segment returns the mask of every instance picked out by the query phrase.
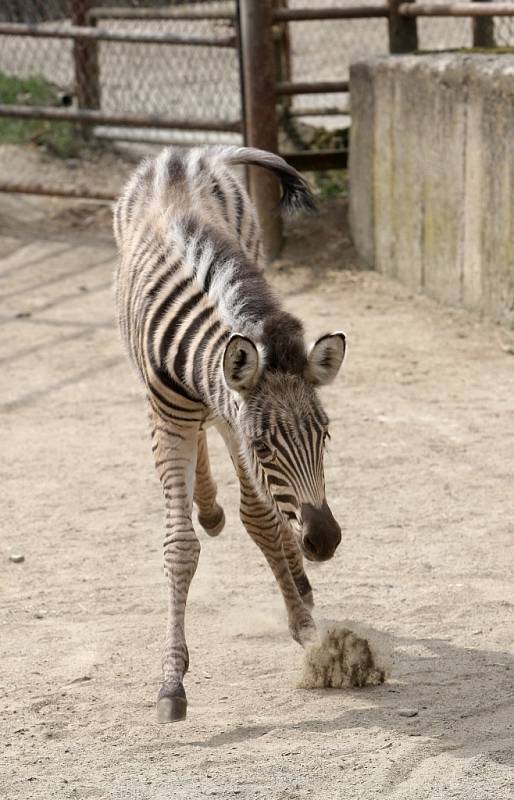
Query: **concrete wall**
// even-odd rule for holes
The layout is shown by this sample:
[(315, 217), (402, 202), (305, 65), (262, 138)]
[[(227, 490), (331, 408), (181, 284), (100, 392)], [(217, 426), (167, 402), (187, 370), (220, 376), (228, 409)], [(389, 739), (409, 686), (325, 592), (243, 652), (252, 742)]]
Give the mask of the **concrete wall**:
[(514, 327), (514, 55), (441, 54), (437, 55), (381, 57), (352, 65), (350, 78), (352, 121), (350, 161), (350, 219), (354, 242), (368, 265), (444, 302), (481, 312), (510, 327)]

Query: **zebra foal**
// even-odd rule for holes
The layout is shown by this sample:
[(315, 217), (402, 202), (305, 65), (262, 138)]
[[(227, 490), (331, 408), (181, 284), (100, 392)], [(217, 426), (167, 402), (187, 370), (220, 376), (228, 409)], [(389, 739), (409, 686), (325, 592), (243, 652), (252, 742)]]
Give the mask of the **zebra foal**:
[(189, 664), (184, 625), (187, 593), (198, 562), (200, 546), (191, 521), (193, 501), (198, 507), (199, 522), (209, 535), (218, 536), (224, 524), (224, 514), (216, 499), (216, 486), (210, 470), (205, 429), (212, 422), (218, 427), (230, 452), (240, 483), (240, 513), (243, 524), (268, 561), (284, 598), (292, 638), (304, 645), (314, 632), (311, 589), (302, 560), (326, 560), (333, 555), (342, 535), (325, 499), (323, 453), (329, 422), (317, 396), (316, 387), (333, 380), (342, 363), (346, 344), (342, 333), (324, 335), (307, 349), (300, 320), (285, 312), (265, 279), (258, 223), (246, 191), (231, 169), (235, 165), (256, 165), (273, 171), (281, 181), (285, 209), (312, 208), (313, 202), (305, 181), (283, 159), (270, 153), (242, 147), (195, 148), (185, 154), (167, 147), (156, 159), (144, 162), (133, 175), (114, 208), (114, 232), (120, 255), (115, 281), (117, 313), (122, 339), (145, 387), (151, 423), (153, 452), (165, 499), (164, 567), (169, 589), (169, 610), (163, 661), (163, 681), (157, 700), (159, 722), (185, 719), (187, 703), (182, 680)]

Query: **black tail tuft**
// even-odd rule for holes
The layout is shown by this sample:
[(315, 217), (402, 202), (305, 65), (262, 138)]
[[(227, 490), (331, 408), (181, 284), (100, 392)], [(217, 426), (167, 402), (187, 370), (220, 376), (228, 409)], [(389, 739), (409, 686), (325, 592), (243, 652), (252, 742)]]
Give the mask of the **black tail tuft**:
[(281, 157), (270, 152), (252, 148), (231, 146), (225, 147), (213, 148), (212, 153), (226, 163), (233, 165), (242, 165), (255, 166), (267, 169), (274, 173), (280, 181), (282, 189), (282, 195), (279, 207), (290, 213), (301, 211), (316, 211), (316, 206), (312, 193), (305, 179)]
[(289, 213), (295, 213), (299, 211), (304, 211), (311, 212), (316, 211), (316, 204), (310, 188), (304, 178), (297, 172), (293, 174), (279, 170), (273, 170), (280, 180), (282, 189), (282, 197), (278, 206)]

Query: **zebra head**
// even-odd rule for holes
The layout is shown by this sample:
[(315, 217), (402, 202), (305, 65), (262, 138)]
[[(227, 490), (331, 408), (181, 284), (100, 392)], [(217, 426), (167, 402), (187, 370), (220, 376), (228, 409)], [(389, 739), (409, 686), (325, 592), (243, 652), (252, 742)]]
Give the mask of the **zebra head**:
[(226, 346), (223, 361), (224, 379), (229, 389), (237, 394), (237, 432), (248, 471), (260, 493), (270, 497), (280, 518), (295, 530), (301, 550), (309, 560), (324, 561), (332, 557), (341, 539), (341, 530), (326, 501), (323, 462), (326, 442), (329, 437), (327, 418), (315, 389), (332, 381), (338, 373), (345, 354), (345, 337), (341, 332), (320, 337), (306, 354), (304, 343), (292, 359), (296, 367), (290, 371), (285, 364), (278, 364), (265, 345), (257, 344), (246, 336), (233, 335)]

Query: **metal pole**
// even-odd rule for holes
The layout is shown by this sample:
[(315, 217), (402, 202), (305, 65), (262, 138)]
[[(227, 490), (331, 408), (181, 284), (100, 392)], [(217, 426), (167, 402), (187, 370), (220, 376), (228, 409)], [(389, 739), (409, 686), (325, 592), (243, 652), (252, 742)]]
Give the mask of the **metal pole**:
[(275, 92), (277, 96), (288, 95), (327, 93), (340, 93), (349, 91), (349, 81), (324, 81), (322, 82), (285, 82), (277, 84), (275, 88)]
[[(276, 110), (274, 49), (272, 33), (272, 0), (240, 0), (240, 32), (245, 119), (244, 123), (245, 143), (250, 146), (278, 153), (278, 130)], [(266, 170), (251, 167), (249, 183), (251, 196), (256, 207), (261, 227), (263, 244), (266, 255), (270, 260), (274, 259), (280, 251), (282, 243), (282, 223), (277, 208), (280, 197), (279, 185), (276, 178)]]
[(45, 184), (19, 183), (6, 183), (0, 182), (0, 193), (13, 193), (74, 198), (83, 199), (94, 200), (102, 202), (110, 202), (117, 199), (119, 192), (98, 190), (83, 186), (61, 186)]
[(221, 37), (191, 36), (177, 34), (134, 32), (127, 32), (105, 28), (99, 29), (91, 24), (62, 26), (58, 24), (46, 24), (8, 23), (0, 22), (0, 34), (12, 36), (22, 36), (63, 39), (73, 39), (86, 42), (96, 43), (100, 41), (167, 45), (232, 48), (236, 46), (236, 41), (233, 35)]
[(193, 9), (184, 11), (179, 8), (133, 7), (99, 7), (91, 9), (91, 16), (97, 19), (140, 20), (172, 20), (195, 21), (213, 20), (216, 21), (234, 22), (237, 15), (231, 12), (218, 10), (200, 9)]
[(482, 17), (484, 18), (475, 18), (472, 20), (473, 40), (473, 47), (493, 48), (495, 47), (494, 26), (494, 19), (492, 18)]
[(394, 54), (408, 53), (418, 50), (417, 22), (415, 18), (408, 18), (399, 14), (399, 7), (403, 0), (389, 0), (389, 36), (390, 52)]
[(39, 119), (83, 123), (90, 125), (108, 125), (126, 127), (206, 131), (241, 132), (242, 126), (239, 121), (229, 122), (225, 121), (175, 120), (147, 114), (140, 116), (123, 115), (108, 113), (97, 110), (68, 109), (55, 106), (43, 107), (0, 103), (0, 118), (5, 117), (33, 119)]
[[(291, 83), (292, 70), (291, 67), (291, 50), (288, 22), (274, 23), (273, 34), (275, 53), (276, 87), (282, 83)], [(292, 100), (290, 96), (283, 95), (280, 101), (281, 114), (286, 116), (292, 105)], [(278, 8), (287, 9), (288, 0), (274, 0), (274, 11)]]
[[(73, 43), (73, 54), (75, 69), (75, 89), (78, 107), (82, 109), (100, 109), (100, 85), (98, 51), (98, 46), (96, 41), (79, 40), (75, 39)], [(92, 5), (92, 0), (72, 0), (72, 25), (89, 27), (90, 22), (89, 15)], [(88, 131), (84, 126), (83, 131), (87, 135)], [(96, 24), (93, 19), (90, 24)]]
[(422, 2), (418, 3), (406, 2), (401, 2), (398, 8), (397, 12), (400, 16), (409, 18), (421, 16), (426, 17), (474, 17), (483, 16), (487, 17), (500, 16), (505, 16), (510, 17), (514, 16), (514, 4), (505, 2), (498, 2), (487, 0), (479, 0), (476, 2), (462, 2), (444, 3)]
[(333, 20), (359, 18), (388, 17), (388, 7), (386, 3), (378, 5), (355, 6), (347, 5), (343, 7), (333, 8), (303, 8), (285, 9), (277, 8), (274, 13), (274, 21), (310, 21)]

